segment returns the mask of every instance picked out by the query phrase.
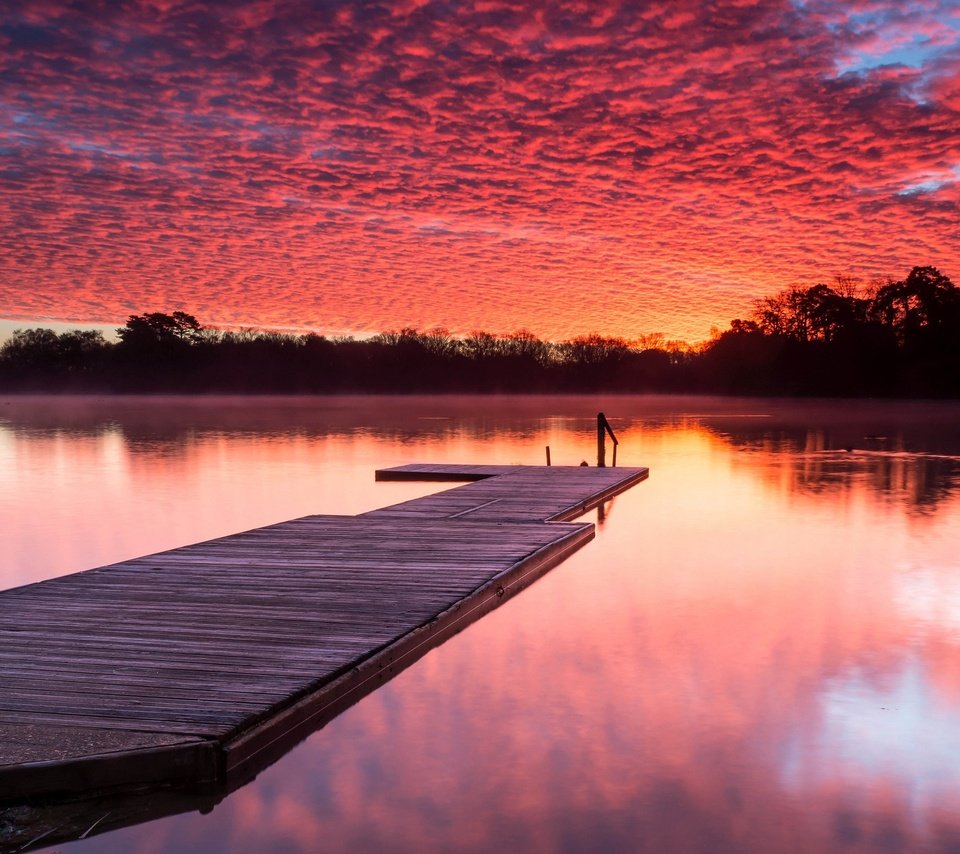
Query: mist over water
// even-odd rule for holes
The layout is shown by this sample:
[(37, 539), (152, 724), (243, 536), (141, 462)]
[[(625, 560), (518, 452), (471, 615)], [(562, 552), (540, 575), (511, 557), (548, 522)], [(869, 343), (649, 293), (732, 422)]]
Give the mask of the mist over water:
[(947, 851), (960, 849), (955, 797), (960, 783), (960, 493), (960, 406), (955, 404), (629, 397), (361, 398), (6, 398), (0, 404), (0, 586), (10, 587), (310, 513), (357, 513), (444, 488), (442, 484), (375, 484), (373, 469), (412, 462), (543, 463), (547, 444), (555, 464), (596, 463), (595, 416), (603, 409), (620, 438), (619, 464), (650, 466), (651, 478), (605, 505), (596, 539), (519, 596), (437, 649), (321, 729), (205, 816), (194, 810), (63, 846), (70, 851), (691, 851)]

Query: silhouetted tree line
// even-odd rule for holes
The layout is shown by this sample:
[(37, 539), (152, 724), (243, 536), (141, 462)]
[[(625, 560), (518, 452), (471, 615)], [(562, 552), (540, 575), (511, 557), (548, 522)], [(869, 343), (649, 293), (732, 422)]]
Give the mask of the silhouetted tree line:
[(687, 348), (653, 339), (657, 346), (641, 346), (619, 338), (590, 335), (559, 343), (546, 342), (523, 330), (503, 337), (480, 331), (460, 339), (441, 329), (425, 331), (409, 328), (379, 334), (369, 339), (331, 338), (310, 333), (302, 335), (257, 331), (223, 331), (205, 328), (190, 314), (179, 312), (134, 315), (117, 332), (119, 341), (109, 342), (98, 332), (56, 333), (47, 329), (18, 330), (0, 349), (0, 385), (7, 390), (35, 390), (150, 392), (446, 392), (577, 391), (597, 389), (663, 390), (684, 388), (691, 355)]
[(904, 280), (876, 284), (859, 294), (856, 282), (839, 278), (835, 289), (821, 283), (807, 289), (793, 288), (759, 301), (750, 320), (739, 319), (702, 351), (697, 372), (706, 386), (728, 393), (813, 395), (960, 397), (960, 290), (935, 267), (914, 267)]
[(525, 330), (502, 336), (479, 331), (461, 339), (440, 328), (428, 331), (406, 328), (363, 339), (255, 331), (222, 331), (203, 327), (194, 316), (181, 311), (131, 315), (113, 343), (94, 330), (58, 334), (48, 329), (18, 330), (0, 349), (0, 387), (6, 390), (156, 392), (319, 393), (342, 392), (572, 392), (595, 391), (877, 396), (960, 396), (960, 290), (934, 267), (915, 267), (903, 281), (877, 284), (861, 295), (853, 282), (839, 279), (835, 288), (820, 283), (807, 289), (793, 288), (759, 301), (751, 318), (732, 320), (730, 328), (696, 350), (654, 334), (636, 341), (591, 334), (556, 343), (543, 341)]

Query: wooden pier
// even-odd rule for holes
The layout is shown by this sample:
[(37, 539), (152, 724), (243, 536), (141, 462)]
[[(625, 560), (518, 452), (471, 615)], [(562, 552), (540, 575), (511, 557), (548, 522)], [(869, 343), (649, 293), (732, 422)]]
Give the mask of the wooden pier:
[(594, 536), (594, 524), (568, 521), (647, 477), (646, 468), (413, 465), (376, 472), (378, 480), (470, 481), (466, 485), (356, 516), (310, 516), (22, 587), (0, 593), (0, 803), (52, 795), (135, 786), (205, 783), (252, 775), (315, 729), (453, 634), (519, 591)]

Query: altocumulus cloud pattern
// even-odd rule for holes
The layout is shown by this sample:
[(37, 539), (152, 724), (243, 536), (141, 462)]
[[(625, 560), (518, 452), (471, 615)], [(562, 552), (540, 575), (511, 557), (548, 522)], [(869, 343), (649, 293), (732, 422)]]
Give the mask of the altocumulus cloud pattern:
[(903, 276), (914, 263), (960, 271), (960, 5), (944, 0), (633, 2), (450, 0), (201, 3), (160, 0), (61, 3), (6, 2), (0, 34), (0, 316), (122, 323), (128, 313), (184, 307), (208, 323), (359, 333), (409, 325), (503, 332), (523, 327), (553, 339), (593, 330), (630, 336), (657, 331), (695, 341), (749, 309), (752, 299), (798, 282), (809, 285), (839, 273)]

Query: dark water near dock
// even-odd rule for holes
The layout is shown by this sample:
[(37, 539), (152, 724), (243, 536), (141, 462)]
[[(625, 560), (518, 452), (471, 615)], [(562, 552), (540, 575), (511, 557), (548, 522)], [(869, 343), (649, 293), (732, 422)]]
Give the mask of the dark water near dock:
[(373, 469), (415, 461), (541, 464), (547, 444), (557, 465), (594, 460), (596, 410), (605, 410), (621, 440), (618, 462), (651, 467), (651, 478), (604, 507), (597, 538), (526, 592), (463, 632), (339, 717), (205, 815), (193, 810), (59, 847), (72, 851), (457, 850), (960, 851), (960, 664), (960, 406), (952, 404), (569, 397), (565, 398), (112, 399), (0, 398), (0, 583), (8, 587), (310, 513), (353, 514), (439, 489), (436, 484), (375, 484)]

